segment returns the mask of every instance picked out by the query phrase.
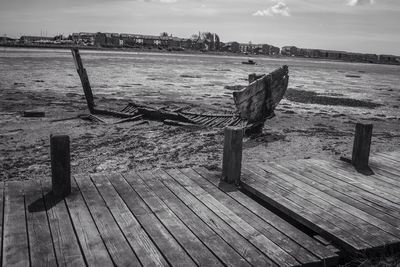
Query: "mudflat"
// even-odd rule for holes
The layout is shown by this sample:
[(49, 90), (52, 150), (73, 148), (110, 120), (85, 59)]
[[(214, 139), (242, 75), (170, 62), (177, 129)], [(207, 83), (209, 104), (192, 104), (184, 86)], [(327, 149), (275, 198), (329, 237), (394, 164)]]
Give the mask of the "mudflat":
[[(238, 57), (175, 55), (155, 55), (147, 53), (128, 53), (86, 52), (81, 55), (89, 76), (97, 105), (117, 109), (121, 108), (130, 101), (157, 106), (167, 106), (172, 108), (189, 107), (193, 110), (212, 112), (222, 112), (235, 111), (231, 92), (246, 85), (248, 73), (266, 73), (283, 64), (289, 65), (289, 88), (286, 96), (276, 108), (276, 117), (267, 121), (261, 134), (244, 137), (243, 161), (276, 161), (314, 157), (319, 158), (337, 158), (351, 153), (355, 123), (360, 122), (374, 124), (371, 152), (396, 150), (400, 148), (400, 81), (398, 76), (399, 66), (392, 66), (299, 60), (260, 58), (256, 66), (244, 66)], [(72, 173), (91, 173), (117, 171), (123, 172), (132, 169), (143, 170), (159, 168), (202, 166), (212, 169), (222, 166), (223, 130), (215, 128), (192, 128), (166, 125), (161, 122), (150, 121), (115, 124), (94, 122), (81, 119), (79, 115), (88, 113), (79, 78), (75, 70), (69, 51), (7, 49), (0, 52), (0, 180), (17, 180), (50, 177), (50, 134), (68, 134), (71, 138)], [(23, 117), (24, 111), (45, 111), (45, 117)], [(360, 78), (345, 77), (356, 73)]]

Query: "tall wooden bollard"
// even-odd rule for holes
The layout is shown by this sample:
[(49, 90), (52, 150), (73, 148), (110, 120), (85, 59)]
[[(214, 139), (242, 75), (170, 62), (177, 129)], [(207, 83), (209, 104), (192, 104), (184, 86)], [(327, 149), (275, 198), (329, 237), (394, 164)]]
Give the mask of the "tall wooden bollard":
[(365, 124), (357, 123), (356, 125), (354, 142), (353, 146), (352, 157), (352, 165), (359, 171), (371, 171), (368, 165), (369, 159), (371, 142), (373, 125), (371, 124)]
[(233, 127), (226, 127), (224, 131), (224, 136), (225, 136), (224, 140), (223, 163), (223, 170), (222, 177), (223, 181), (229, 183), (233, 183), (239, 186), (240, 182), (241, 168), (242, 154), (243, 128)]
[(64, 197), (71, 193), (71, 182), (70, 159), (70, 141), (69, 136), (65, 135), (51, 135), (50, 138), (51, 162), (52, 178), (52, 191), (54, 195), (60, 197)]

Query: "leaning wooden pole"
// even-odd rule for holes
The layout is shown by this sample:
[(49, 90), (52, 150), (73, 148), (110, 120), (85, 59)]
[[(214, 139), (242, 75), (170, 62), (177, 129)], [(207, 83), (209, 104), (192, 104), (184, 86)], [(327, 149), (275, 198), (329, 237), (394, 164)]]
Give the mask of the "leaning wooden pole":
[(225, 138), (224, 140), (223, 163), (223, 167), (222, 180), (228, 183), (233, 183), (239, 186), (240, 182), (241, 171), (242, 153), (242, 146), (243, 132), (243, 128), (235, 127), (226, 127), (224, 131)]
[(83, 66), (83, 65), (79, 51), (77, 48), (76, 48), (71, 49), (71, 50), (74, 60), (75, 65), (82, 84), (83, 89), (87, 103), (90, 113), (94, 113), (95, 106), (92, 91), (89, 80), (86, 70)]
[(64, 197), (71, 193), (71, 180), (70, 157), (70, 141), (69, 136), (65, 135), (51, 135), (50, 138), (51, 169), (52, 173), (52, 191), (55, 196), (60, 197)]

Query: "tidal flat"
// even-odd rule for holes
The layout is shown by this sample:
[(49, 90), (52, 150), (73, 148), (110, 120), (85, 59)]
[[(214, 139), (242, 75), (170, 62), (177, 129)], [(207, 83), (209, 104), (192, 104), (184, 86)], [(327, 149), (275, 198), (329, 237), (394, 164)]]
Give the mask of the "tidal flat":
[[(249, 73), (267, 73), (283, 65), (289, 65), (289, 85), (287, 95), (277, 107), (275, 117), (267, 121), (262, 133), (244, 138), (243, 161), (276, 161), (317, 157), (337, 159), (341, 156), (350, 156), (356, 122), (370, 123), (374, 124), (371, 152), (398, 150), (400, 145), (400, 66), (381, 65), (287, 58), (254, 57), (257, 65), (241, 65), (245, 57), (230, 56), (96, 51), (81, 51), (83, 63), (88, 73), (96, 104), (118, 109), (130, 102), (175, 108), (188, 106), (195, 110), (211, 112), (233, 112), (235, 108), (231, 92), (246, 86)], [(72, 173), (83, 173), (138, 170), (161, 168), (200, 166), (215, 169), (221, 167), (223, 142), (223, 130), (213, 128), (189, 128), (165, 125), (161, 122), (148, 121), (142, 124), (131, 122), (116, 125), (96, 123), (77, 118), (66, 120), (88, 112), (79, 78), (69, 50), (23, 49), (6, 49), (0, 49), (0, 180), (18, 180), (50, 177), (49, 134), (67, 134), (71, 136)], [(21, 115), (26, 110), (43, 110), (47, 116), (41, 118), (28, 118)]]

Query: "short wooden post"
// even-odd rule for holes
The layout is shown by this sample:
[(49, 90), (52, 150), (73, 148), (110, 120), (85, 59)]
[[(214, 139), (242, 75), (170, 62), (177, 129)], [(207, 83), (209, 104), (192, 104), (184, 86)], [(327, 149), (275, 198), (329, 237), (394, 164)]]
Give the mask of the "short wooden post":
[(86, 70), (83, 66), (83, 65), (80, 54), (78, 49), (75, 48), (71, 49), (71, 50), (76, 68), (81, 81), (81, 82), (85, 96), (90, 113), (94, 113), (95, 111), (95, 107), (93, 95), (88, 76)]
[(367, 172), (371, 171), (368, 165), (369, 159), (371, 142), (373, 125), (371, 124), (365, 124), (357, 123), (356, 125), (354, 142), (353, 146), (352, 157), (352, 164), (358, 171), (363, 172)]
[(257, 79), (257, 77), (256, 73), (252, 73), (248, 75), (248, 80), (249, 84), (250, 84)]
[(64, 197), (71, 193), (71, 182), (70, 159), (70, 141), (69, 136), (65, 135), (51, 135), (50, 138), (51, 162), (52, 178), (52, 191), (54, 195), (60, 197)]
[(241, 169), (242, 153), (242, 149), (243, 129), (238, 127), (226, 127), (224, 131), (224, 136), (225, 136), (224, 140), (223, 163), (223, 170), (222, 177), (223, 181), (229, 183), (233, 183), (239, 186), (240, 182)]

